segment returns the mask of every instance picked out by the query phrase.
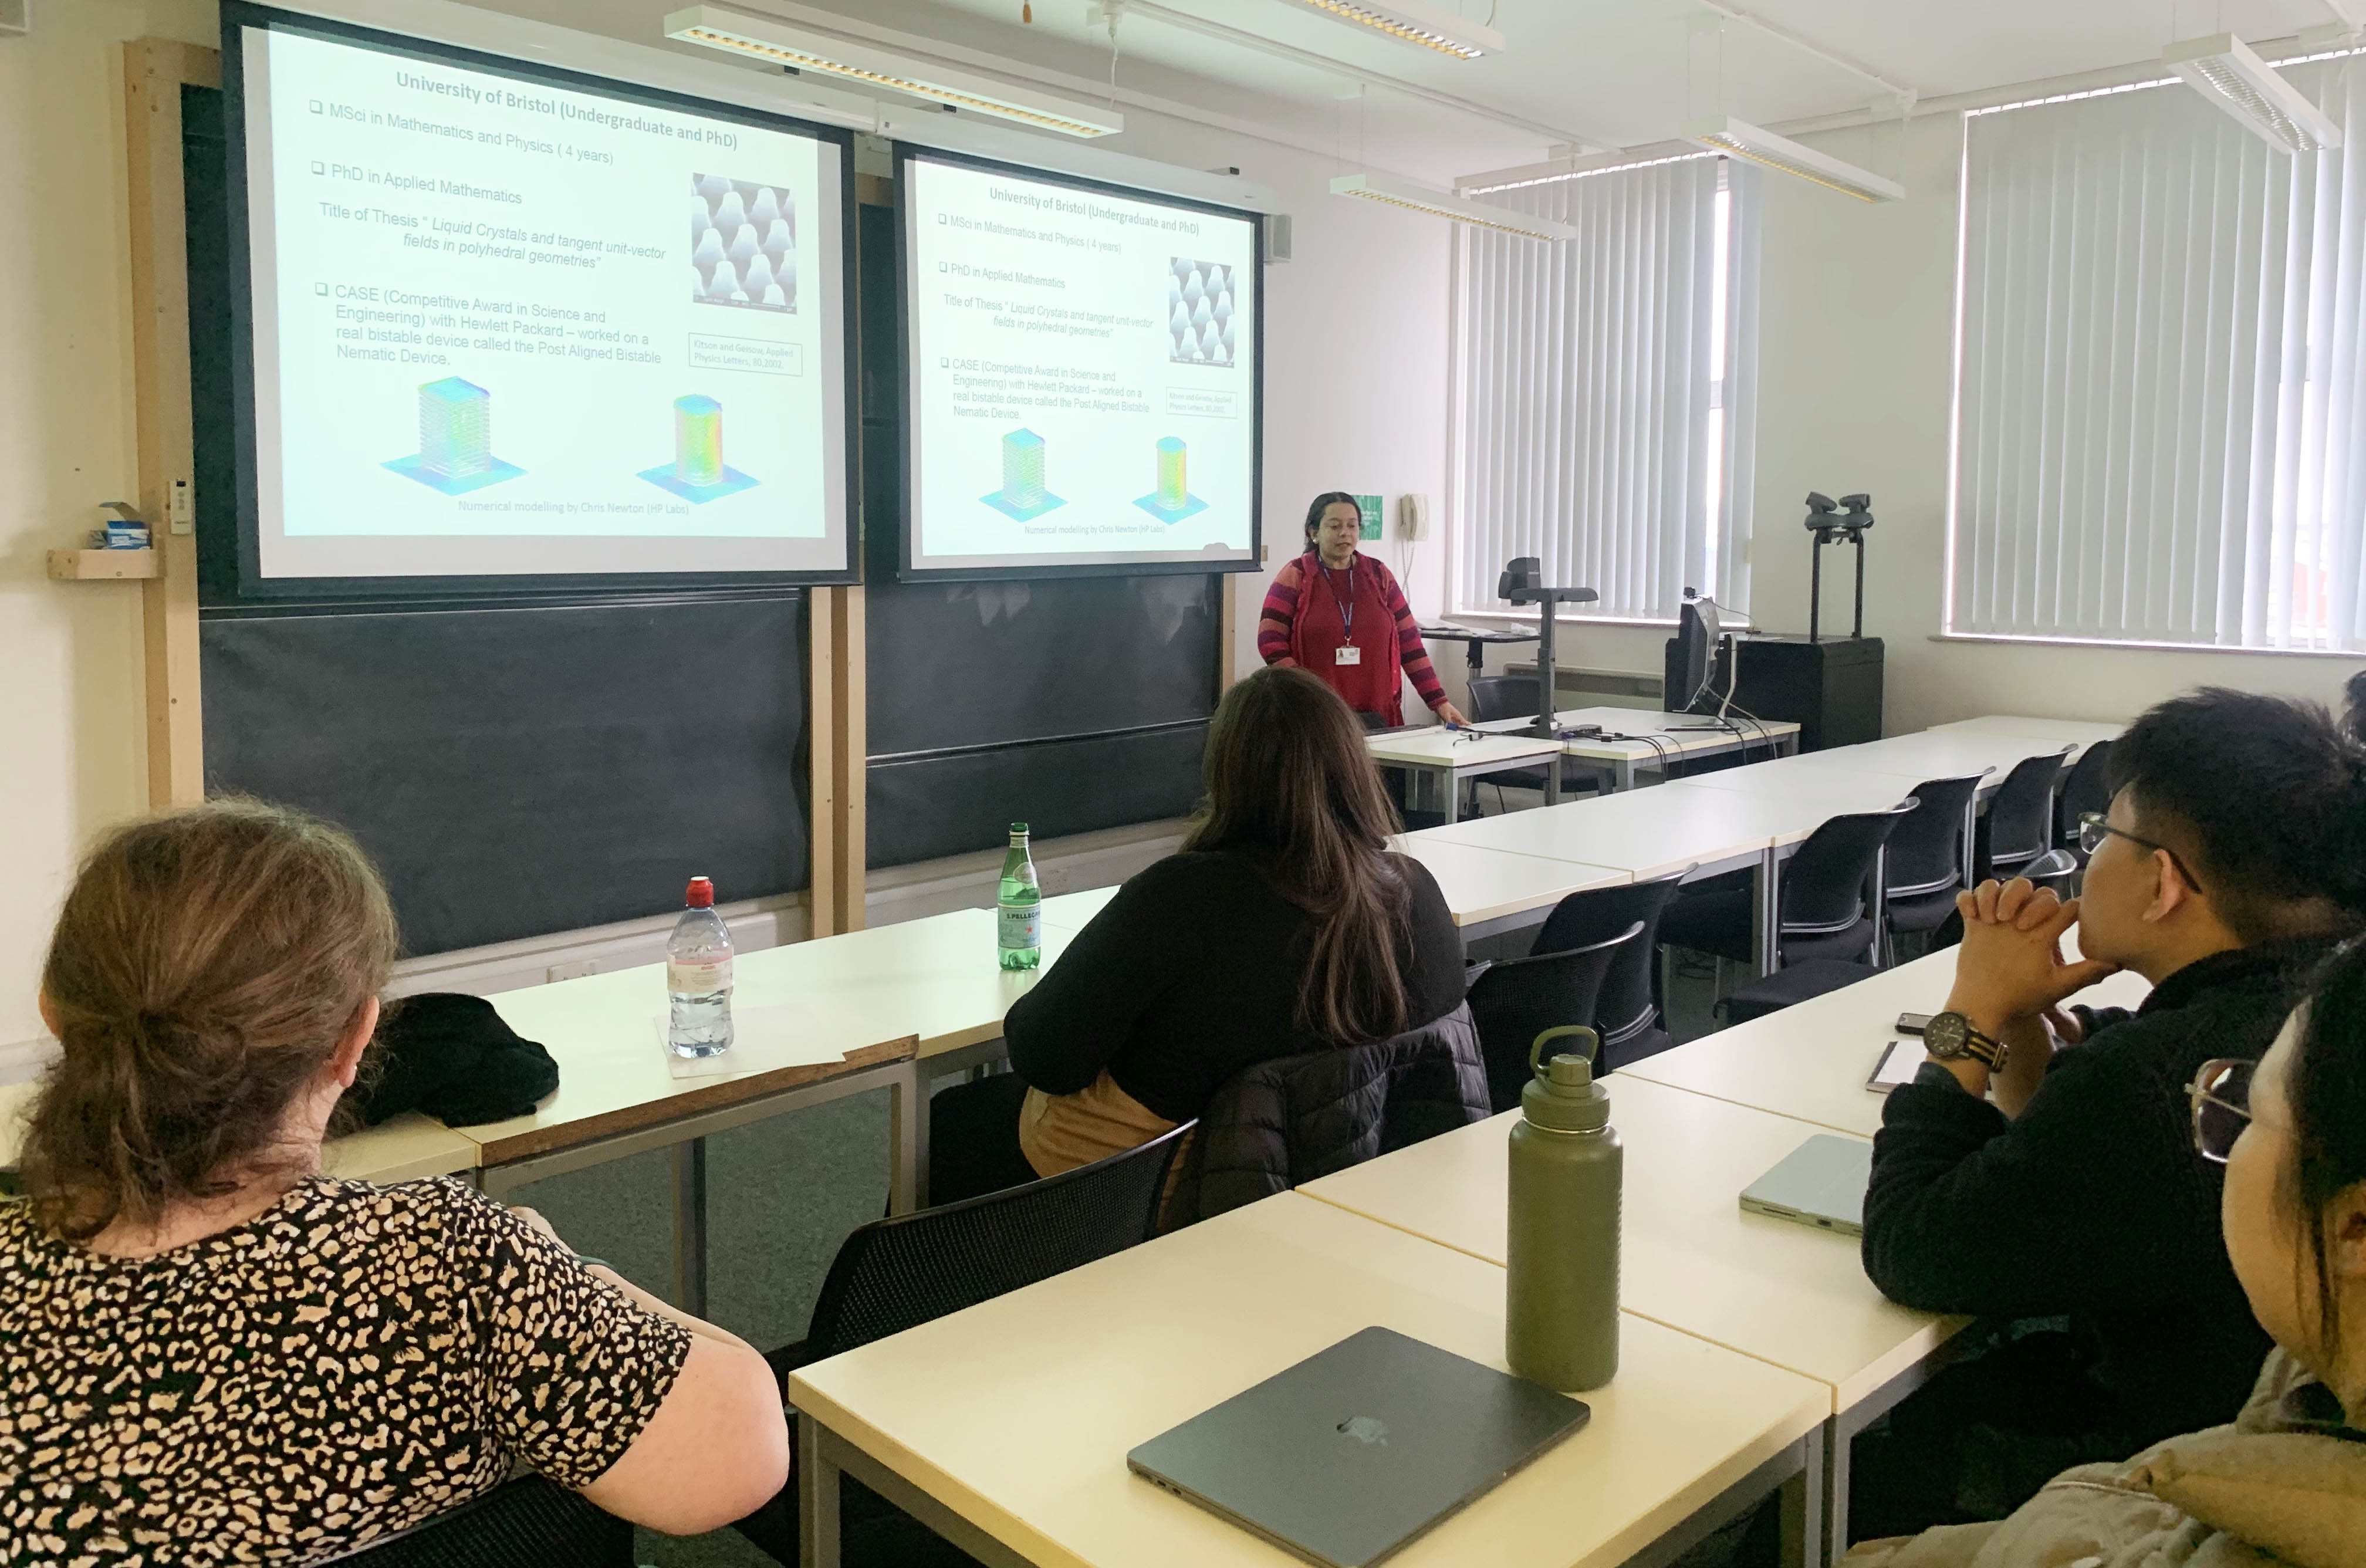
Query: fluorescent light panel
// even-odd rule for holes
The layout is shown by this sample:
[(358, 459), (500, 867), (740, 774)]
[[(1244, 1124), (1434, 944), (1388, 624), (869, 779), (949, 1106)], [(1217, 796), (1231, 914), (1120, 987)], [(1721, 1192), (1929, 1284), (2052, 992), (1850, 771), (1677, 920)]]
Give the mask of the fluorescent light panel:
[(1866, 202), (1901, 199), (1906, 194), (1901, 186), (1802, 144), (1729, 116), (1686, 123), (1683, 138), (1701, 147), (1739, 157)]
[(1425, 0), (1292, 0), (1296, 4), (1330, 18), (1450, 57), (1468, 60), (1504, 51), (1504, 34)]
[(714, 6), (696, 6), (668, 15), (663, 23), (666, 37), (873, 88), (883, 88), (964, 111), (992, 116), (1037, 129), (1088, 139), (1117, 133), (1123, 129), (1122, 117), (1110, 110), (1023, 89), (852, 41), (801, 30), (772, 19)]
[(1573, 227), (1484, 203), (1470, 201), (1411, 182), (1369, 172), (1335, 177), (1330, 184), (1334, 194), (1380, 202), (1526, 238), (1546, 241), (1573, 240), (1577, 235)]
[(2240, 39), (2227, 33), (2175, 42), (2163, 54), (2163, 63), (2248, 130), (2282, 151), (2293, 153), (2339, 148), (2342, 135), (2335, 123)]

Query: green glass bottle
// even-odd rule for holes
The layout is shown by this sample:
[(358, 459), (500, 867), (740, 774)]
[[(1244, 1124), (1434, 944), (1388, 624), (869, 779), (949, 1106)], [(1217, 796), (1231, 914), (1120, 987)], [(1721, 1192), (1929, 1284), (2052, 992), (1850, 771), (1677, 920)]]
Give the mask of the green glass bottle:
[(999, 966), (1006, 970), (1037, 968), (1041, 957), (1040, 886), (1029, 847), (1029, 829), (1026, 823), (1011, 824), (1009, 843), (998, 886), (997, 909), (997, 943)]
[[(1599, 1046), (1593, 1031), (1572, 1027), (1544, 1032), (1531, 1046), (1532, 1078), (1522, 1093), (1522, 1118), (1509, 1134), (1506, 1327), (1506, 1360), (1513, 1373), (1558, 1391), (1581, 1392), (1606, 1384), (1617, 1372), (1619, 1348), (1618, 1264), (1623, 1151), (1609, 1121), (1609, 1096), (1593, 1076), (1591, 1055)], [(1540, 1065), (1542, 1049), (1558, 1035), (1583, 1036), (1589, 1055), (1559, 1055)]]

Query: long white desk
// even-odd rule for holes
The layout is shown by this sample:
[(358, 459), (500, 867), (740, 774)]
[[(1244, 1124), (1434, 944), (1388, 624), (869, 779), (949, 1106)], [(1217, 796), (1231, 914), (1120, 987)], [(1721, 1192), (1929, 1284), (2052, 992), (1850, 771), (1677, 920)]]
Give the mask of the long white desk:
[(2090, 745), (2116, 739), (2126, 728), (2124, 722), (2003, 716), (1983, 716), (1932, 727), (1932, 730), (1970, 730), (1993, 734), (2067, 742), (2076, 748), (2070, 759), (2075, 761)]
[[(806, 1568), (836, 1568), (839, 1474), (851, 1472), (994, 1568), (1286, 1568), (1297, 1559), (1127, 1471), (1123, 1456), (1133, 1447), (1368, 1325), (1380, 1325), (1489, 1365), (1503, 1366), (1504, 1276), (1500, 1268), (1305, 1196), (1287, 1192), (791, 1374)], [(1813, 1381), (1629, 1313), (1624, 1315), (1619, 1375), (1589, 1394), (1590, 1425), (1391, 1559), (1405, 1568), (1597, 1568), (1663, 1562), (1773, 1490), (1784, 1495), (1792, 1562), (1820, 1556), (1820, 1515), (1813, 1497), (1830, 1393)]]
[[(464, 1175), (479, 1165), (478, 1145), (465, 1133), (450, 1129), (415, 1111), (402, 1113), (379, 1124), (328, 1142), (322, 1150), (322, 1168), (331, 1176), (377, 1183), (393, 1183), (434, 1176)], [(39, 1089), (38, 1080), (0, 1086), (0, 1168), (14, 1168), (20, 1157), (24, 1123)]]
[(1998, 783), (2020, 761), (2034, 756), (2064, 754), (2073, 744), (2062, 739), (1997, 734), (1970, 729), (1947, 729), (1888, 737), (1879, 740), (1799, 754), (1798, 762), (1806, 767), (1911, 775), (1914, 781), (1978, 773), (1984, 769), (1992, 770)]
[[(1596, 725), (1607, 734), (1638, 738), (1621, 740), (1596, 737), (1570, 737), (1561, 741), (1563, 755), (1603, 768), (1614, 791), (1633, 789), (1637, 768), (1662, 770), (1671, 761), (1736, 752), (1746, 759), (1754, 750), (1766, 758), (1796, 751), (1801, 727), (1795, 722), (1735, 719), (1729, 728), (1718, 725), (1713, 717), (1610, 706), (1594, 706), (1557, 712), (1554, 722), (1560, 728)], [(1515, 718), (1487, 722), (1476, 728), (1495, 734), (1519, 733), (1534, 720)]]
[[(1563, 743), (1550, 739), (1482, 733), (1476, 730), (1434, 727), (1418, 730), (1366, 736), (1367, 747), (1375, 762), (1405, 770), (1416, 777), (1436, 780), (1444, 797), (1443, 812), (1448, 823), (1457, 819), (1460, 784), (1465, 779), (1529, 766), (1558, 757)], [(1555, 774), (1548, 784), (1548, 798), (1557, 797), (1558, 780)]]

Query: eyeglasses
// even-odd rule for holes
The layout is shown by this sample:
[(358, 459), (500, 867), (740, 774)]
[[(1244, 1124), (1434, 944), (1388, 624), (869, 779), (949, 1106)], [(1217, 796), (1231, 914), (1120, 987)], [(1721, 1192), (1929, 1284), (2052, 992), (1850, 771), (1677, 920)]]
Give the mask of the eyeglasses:
[(2167, 846), (2110, 825), (2101, 812), (2090, 811), (2080, 815), (2079, 841), (2082, 853), (2091, 856), (2101, 848), (2108, 836), (2118, 836), (2148, 851), (2157, 851), (2166, 854), (2187, 885), (2197, 894), (2203, 891), (2198, 880), (2174, 851)]
[(2195, 1148), (2203, 1159), (2221, 1165), (2227, 1163), (2236, 1142), (2251, 1119), (2248, 1098), (2257, 1064), (2246, 1059), (2219, 1059), (2204, 1063), (2187, 1089), (2191, 1102), (2192, 1134)]

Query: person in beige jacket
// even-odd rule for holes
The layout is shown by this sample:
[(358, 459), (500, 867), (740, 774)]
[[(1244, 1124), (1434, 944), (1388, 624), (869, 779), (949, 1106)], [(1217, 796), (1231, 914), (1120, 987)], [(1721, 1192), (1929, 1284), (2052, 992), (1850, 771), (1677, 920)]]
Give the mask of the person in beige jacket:
[[(2280, 1562), (2305, 1568), (2366, 1568), (2366, 938), (2337, 953), (2263, 1061), (2207, 1063), (2191, 1088), (2197, 1156), (2225, 1165), (2222, 1234), (2254, 1314), (2276, 1342), (2252, 1397), (2233, 1424), (2169, 1439), (2125, 1461), (2067, 1471), (2003, 1522), (1938, 1528), (1917, 1537), (1864, 1543), (1848, 1555), (1850, 1568), (2247, 1568)], [(2031, 963), (2055, 962), (2033, 943)]]

